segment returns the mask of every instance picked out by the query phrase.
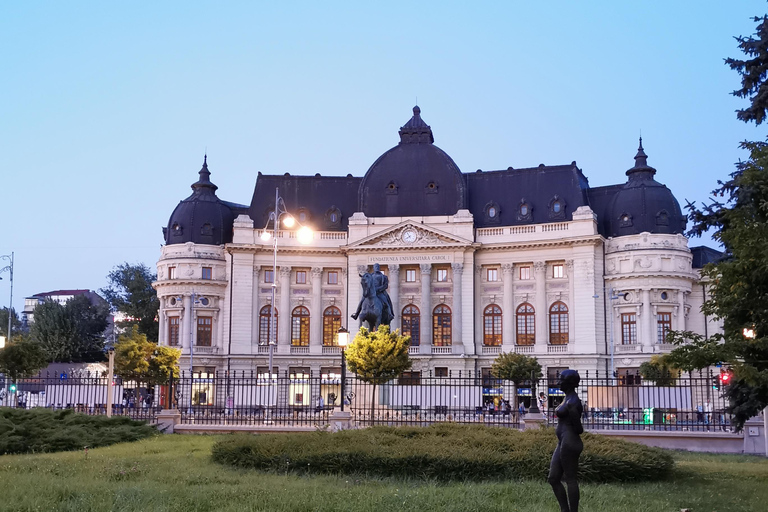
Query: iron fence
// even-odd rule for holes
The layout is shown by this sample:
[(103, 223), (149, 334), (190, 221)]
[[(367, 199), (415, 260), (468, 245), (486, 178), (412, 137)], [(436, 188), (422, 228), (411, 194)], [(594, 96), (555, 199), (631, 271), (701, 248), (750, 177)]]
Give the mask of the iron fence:
[(80, 413), (91, 415), (106, 415), (109, 389), (112, 393), (112, 415), (128, 416), (134, 419), (154, 422), (157, 411), (162, 407), (165, 386), (155, 386), (140, 382), (123, 380), (117, 376), (110, 384), (107, 377), (98, 372), (63, 372), (61, 373), (41, 373), (34, 377), (19, 379), (14, 383), (9, 378), (0, 379), (0, 406), (6, 407), (30, 409), (35, 408), (47, 408), (55, 410), (70, 409)]
[[(178, 408), (183, 424), (218, 425), (262, 425), (323, 427), (329, 424), (331, 413), (343, 403), (357, 426), (386, 425), (405, 425), (424, 426), (439, 422), (448, 422), (519, 428), (533, 404), (537, 404), (549, 425), (557, 424), (555, 409), (565, 397), (557, 385), (557, 375), (534, 381), (512, 382), (493, 378), (486, 372), (408, 372), (388, 382), (374, 386), (351, 375), (345, 381), (343, 397), (340, 374), (320, 372), (268, 374), (222, 371), (190, 374), (185, 372), (165, 385), (151, 385), (115, 378), (111, 386), (103, 375), (86, 373), (45, 375), (19, 380), (14, 386), (6, 380), (0, 387), (0, 405), (7, 407), (70, 409), (87, 414), (106, 414), (108, 388), (113, 392), (112, 414), (152, 421), (161, 408)], [(584, 406), (582, 421), (587, 430), (731, 431), (731, 417), (726, 411), (725, 388), (713, 373), (688, 374), (665, 382), (653, 383), (631, 374), (616, 377), (584, 372), (577, 392)]]

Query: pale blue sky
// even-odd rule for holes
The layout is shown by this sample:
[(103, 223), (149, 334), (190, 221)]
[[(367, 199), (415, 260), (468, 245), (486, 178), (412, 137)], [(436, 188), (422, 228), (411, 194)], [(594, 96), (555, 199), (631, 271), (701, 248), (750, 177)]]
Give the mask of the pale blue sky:
[[(743, 139), (762, 140), (767, 130), (738, 122), (733, 111), (746, 103), (729, 95), (740, 84), (737, 74), (726, 67), (722, 58), (740, 55), (732, 36), (755, 32), (750, 17), (768, 12), (765, 1), (552, 2), (543, 2), (349, 2), (1, 2), (0, 7), (0, 153), (2, 157), (0, 254), (16, 253), (14, 306), (20, 310), (25, 295), (62, 288), (101, 288), (111, 267), (124, 261), (155, 265), (162, 241), (161, 228), (180, 199), (187, 197), (207, 147), (212, 178), (225, 200), (249, 204), (257, 172), (362, 176), (379, 155), (398, 142), (397, 129), (408, 120), (417, 97), (424, 119), (432, 126), (437, 145), (451, 155), (463, 172), (577, 162), (593, 186), (625, 182), (624, 170), (632, 166), (640, 130), (658, 181), (667, 184), (680, 201), (702, 200), (744, 155), (737, 145)], [(0, 304), (7, 305), (9, 287), (6, 273), (0, 284)]]

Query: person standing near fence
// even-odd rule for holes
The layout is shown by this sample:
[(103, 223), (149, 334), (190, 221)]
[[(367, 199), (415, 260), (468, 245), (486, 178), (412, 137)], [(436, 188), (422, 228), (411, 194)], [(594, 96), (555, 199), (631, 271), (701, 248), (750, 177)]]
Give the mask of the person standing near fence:
[(710, 430), (710, 426), (712, 419), (712, 405), (708, 398), (703, 406), (704, 412), (705, 422), (708, 431)]

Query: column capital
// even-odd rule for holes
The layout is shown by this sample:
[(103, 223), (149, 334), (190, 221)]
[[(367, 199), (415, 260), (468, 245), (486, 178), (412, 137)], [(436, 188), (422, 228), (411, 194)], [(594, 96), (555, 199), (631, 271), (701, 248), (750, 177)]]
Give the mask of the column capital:
[(311, 270), (311, 276), (314, 278), (318, 278), (322, 277), (323, 272), (323, 268), (321, 267), (312, 267)]
[(279, 266), (279, 272), (281, 277), (290, 277), (290, 275), (292, 268), (291, 266)]
[(451, 266), (453, 272), (456, 273), (463, 273), (464, 265), (463, 263), (453, 263)]
[(358, 274), (363, 274), (367, 273), (368, 268), (367, 265), (357, 265), (357, 270)]
[(515, 265), (507, 263), (509, 264), (502, 264), (502, 266), (501, 266), (503, 274), (512, 274)]
[(400, 265), (398, 264), (389, 264), (387, 268), (388, 268), (388, 272), (392, 273), (393, 274), (399, 274), (400, 270)]
[(431, 275), (432, 265), (430, 264), (420, 264), (420, 268), (421, 274), (422, 276), (427, 275)]
[(570, 270), (573, 268), (574, 264), (574, 260), (572, 259), (567, 259), (565, 262), (565, 266)]
[(542, 261), (536, 261), (538, 262), (534, 262), (534, 268), (537, 273), (540, 273), (545, 271), (547, 266), (546, 262)]

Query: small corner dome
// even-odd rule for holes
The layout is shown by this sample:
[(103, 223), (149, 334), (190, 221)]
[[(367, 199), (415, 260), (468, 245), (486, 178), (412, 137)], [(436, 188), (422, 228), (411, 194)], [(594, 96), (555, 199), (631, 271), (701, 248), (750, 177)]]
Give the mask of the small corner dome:
[(654, 179), (657, 170), (647, 165), (647, 156), (644, 151), (641, 137), (639, 148), (635, 158), (635, 165), (626, 172), (628, 180), (614, 196), (606, 211), (608, 216), (607, 222), (608, 236), (619, 236), (637, 234), (644, 232), (659, 234), (683, 234), (686, 226), (686, 217), (682, 212), (677, 200), (668, 188)]
[(434, 144), (434, 137), (430, 126), (422, 120), (419, 106), (414, 106), (412, 118), (399, 130), (400, 143), (380, 156), (367, 171), (361, 183), (359, 193), (359, 208), (367, 217), (453, 215), (460, 209), (466, 209), (466, 187), (463, 175), (451, 157)]
[(232, 241), (234, 216), (233, 211), (216, 196), (217, 186), (210, 181), (206, 155), (201, 169), (199, 173), (199, 180), (191, 185), (194, 193), (180, 202), (171, 215), (167, 227), (163, 231), (166, 244), (181, 244), (189, 242), (198, 244), (217, 245), (228, 243)]

